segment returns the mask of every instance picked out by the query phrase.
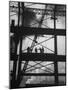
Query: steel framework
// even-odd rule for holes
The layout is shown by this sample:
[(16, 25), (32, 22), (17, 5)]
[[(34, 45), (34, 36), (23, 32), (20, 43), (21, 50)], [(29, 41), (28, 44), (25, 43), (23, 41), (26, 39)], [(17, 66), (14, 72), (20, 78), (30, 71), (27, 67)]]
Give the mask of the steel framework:
[[(24, 76), (54, 76), (55, 78), (55, 83), (51, 85), (45, 84), (46, 85), (42, 84), (27, 84), (23, 87), (41, 86), (53, 86), (60, 85), (59, 82), (58, 77), (61, 76), (65, 76), (66, 78), (66, 73), (58, 73), (58, 64), (59, 60), (61, 62), (66, 62), (66, 55), (58, 55), (57, 52), (57, 38), (58, 34), (60, 36), (66, 36), (66, 27), (65, 25), (65, 29), (56, 29), (56, 19), (58, 18), (56, 18), (57, 15), (59, 16), (64, 16), (65, 18), (65, 24), (66, 22), (66, 6), (64, 5), (60, 5), (54, 4), (53, 6), (55, 7), (51, 10), (46, 8), (50, 4), (44, 4), (46, 9), (31, 8), (27, 7), (27, 9), (24, 5), (24, 2), (14, 2), (14, 6), (12, 2), (9, 3), (10, 11), (11, 12), (15, 12), (15, 14), (11, 15), (10, 16), (10, 17), (17, 14), (18, 16), (18, 24), (16, 27), (14, 24), (14, 20), (13, 20), (11, 25), (10, 26), (10, 33), (12, 33), (15, 35), (11, 36), (10, 37), (10, 44), (11, 42), (11, 38), (13, 42), (14, 40), (15, 45), (14, 52), (12, 52), (11, 48), (11, 44), (10, 47), (10, 61), (13, 61), (13, 72), (11, 73), (12, 79), (10, 81), (10, 88), (20, 88), (20, 83), (21, 83), (23, 79), (24, 81)], [(24, 14), (26, 9), (31, 11), (35, 10), (39, 10), (40, 12), (42, 11), (43, 13), (41, 19), (38, 23), (39, 23), (39, 26), (37, 27), (28, 27), (30, 26), (25, 27), (24, 25), (24, 21), (25, 17)], [(24, 53), (25, 50), (28, 50), (26, 49), (25, 48), (22, 52), (22, 42), (24, 38), (24, 36), (28, 38), (33, 41), (32, 42), (31, 49), (38, 45), (40, 45), (45, 48), (51, 51), (52, 53), (53, 51), (53, 54), (49, 53), (50, 54), (44, 53), (33, 53), (27, 52), (29, 53)], [(53, 13), (53, 17), (52, 15), (51, 18), (54, 22), (54, 28), (41, 28), (42, 22), (43, 24), (44, 16), (46, 15), (50, 15), (48, 14)], [(37, 67), (35, 66), (39, 64), (40, 65), (41, 65), (41, 67), (46, 67), (46, 69), (48, 69), (44, 71), (48, 72), (50, 73), (30, 73), (27, 71), (29, 71), (33, 70), (33, 69), (30, 68), (34, 66), (34, 71)], [(45, 42), (51, 39), (52, 38), (54, 38), (54, 51), (42, 45), (41, 43)], [(45, 34), (46, 35), (52, 35), (52, 37), (48, 38), (49, 39), (43, 41), (39, 43), (36, 40), (38, 36), (43, 35)], [(52, 61), (54, 65), (54, 71), (49, 68), (48, 68), (45, 66), (40, 64), (43, 62), (47, 62), (46, 61), (50, 62)], [(34, 39), (33, 40), (27, 36), (29, 35), (34, 35)], [(30, 61), (36, 62), (35, 63), (35, 65), (30, 65), (29, 64)], [(57, 7), (65, 7), (65, 10), (57, 9)], [(17, 54), (18, 44), (20, 44), (19, 50), (19, 54)], [(22, 64), (24, 64), (22, 71), (21, 69), (22, 61), (26, 61)], [(21, 22), (22, 25), (20, 25), (20, 17), (22, 17)], [(56, 15), (56, 11), (59, 14)], [(30, 66), (29, 68), (27, 67), (28, 65)], [(17, 3), (16, 7), (15, 4), (15, 3)], [(40, 61), (38, 62), (35, 61)], [(64, 85), (66, 84), (61, 84)]]

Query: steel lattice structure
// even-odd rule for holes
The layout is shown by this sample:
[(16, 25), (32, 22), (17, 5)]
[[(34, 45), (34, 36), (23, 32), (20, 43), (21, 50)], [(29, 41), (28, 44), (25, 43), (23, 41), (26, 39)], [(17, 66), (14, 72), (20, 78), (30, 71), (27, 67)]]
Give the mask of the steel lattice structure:
[[(9, 4), (10, 10), (9, 8), (10, 24), (10, 62), (14, 61), (13, 62), (13, 70), (14, 71), (10, 72), (10, 88), (30, 87), (35, 86), (52, 86), (65, 85), (66, 83), (66, 79), (65, 79), (63, 83), (59, 83), (59, 77), (61, 76), (65, 78), (66, 78), (66, 69), (65, 69), (65, 73), (58, 73), (59, 69), (58, 68), (58, 64), (59, 62), (64, 63), (66, 63), (66, 54), (64, 55), (58, 55), (57, 44), (57, 36), (62, 36), (66, 37), (66, 5), (50, 4), (33, 3), (19, 2), (14, 2), (10, 1)], [(30, 83), (30, 85), (27, 81), (31, 80), (30, 77), (36, 77), (37, 79), (44, 77), (47, 79), (47, 77), (54, 77), (54, 83), (52, 84), (46, 81), (42, 84), (39, 83), (43, 81), (42, 78), (41, 81), (37, 81), (38, 82), (37, 84), (33, 82), (35, 84)], [(64, 28), (57, 28), (57, 26), (56, 24), (59, 17), (64, 17), (65, 23)], [(43, 43), (47, 44), (46, 43), (51, 40), (53, 40), (54, 44), (52, 47), (54, 46), (54, 50), (48, 47), (43, 44)], [(24, 48), (23, 44), (25, 39), (26, 39), (30, 40), (31, 44), (25, 48)], [(51, 26), (49, 27), (45, 22), (49, 20), (52, 20), (53, 25), (51, 28)], [(14, 20), (13, 21), (12, 16), (15, 20), (15, 17), (17, 17), (16, 20), (16, 26)], [(37, 39), (41, 37), (45, 39), (41, 41), (39, 39)], [(36, 18), (37, 14), (40, 19), (38, 19)], [(41, 47), (43, 48), (38, 48), (37, 50), (37, 47)], [(30, 37), (32, 34), (33, 38)], [(31, 24), (30, 22), (33, 20), (33, 21)], [(42, 10), (41, 8), (42, 5)], [(35, 8), (34, 6), (35, 4)], [(39, 50), (39, 54), (38, 52)], [(66, 66), (64, 67), (66, 68)]]

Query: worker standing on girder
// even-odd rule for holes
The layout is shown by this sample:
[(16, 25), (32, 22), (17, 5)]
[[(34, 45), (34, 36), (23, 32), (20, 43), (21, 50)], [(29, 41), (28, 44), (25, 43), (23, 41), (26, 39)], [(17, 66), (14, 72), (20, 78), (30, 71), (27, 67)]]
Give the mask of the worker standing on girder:
[(43, 48), (39, 48), (40, 52), (40, 53), (44, 53), (44, 48), (42, 47)]
[(42, 52), (43, 53), (44, 53), (44, 49), (43, 46), (41, 50)]
[(32, 51), (32, 50), (29, 46), (27, 49), (27, 53), (31, 53)]
[(37, 53), (37, 48), (35, 48), (35, 53)]

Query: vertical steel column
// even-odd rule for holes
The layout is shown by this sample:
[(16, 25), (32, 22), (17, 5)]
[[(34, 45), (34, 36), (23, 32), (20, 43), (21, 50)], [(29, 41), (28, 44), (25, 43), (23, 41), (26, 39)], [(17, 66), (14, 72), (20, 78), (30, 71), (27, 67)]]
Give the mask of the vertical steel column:
[(54, 12), (54, 44), (55, 54), (54, 63), (54, 67), (55, 79), (55, 85), (58, 85), (58, 65), (56, 57), (57, 53), (57, 37), (55, 33), (56, 29), (56, 7), (55, 5)]
[(16, 74), (17, 62), (18, 57), (17, 56), (17, 49), (19, 41), (19, 36), (18, 32), (19, 28), (20, 16), (20, 3), (18, 3), (18, 28), (14, 35), (15, 47), (15, 51), (14, 56), (16, 57), (14, 57), (13, 70), (13, 74), (11, 83), (11, 87), (14, 88), (16, 87)]
[[(22, 74), (24, 74), (26, 69), (29, 62), (30, 61), (25, 61), (23, 68), (22, 72), (21, 70), (22, 78), (23, 82), (24, 80), (23, 81), (24, 78), (23, 77), (24, 75)], [(23, 11), (22, 18), (22, 27), (24, 30), (24, 19), (25, 21), (24, 15), (25, 11), (24, 10), (24, 3), (22, 3), (22, 13)], [(26, 82), (24, 82), (24, 83), (25, 83)]]
[[(19, 56), (18, 66), (18, 70), (17, 81), (17, 87), (18, 87), (21, 81), (21, 65), (22, 57), (21, 59), (22, 55), (22, 37), (23, 37), (21, 33), (21, 29), (20, 31), (20, 35), (19, 33), (20, 37), (20, 43)], [(23, 27), (23, 17), (24, 7), (24, 3), (22, 3), (22, 29)]]
[(14, 54), (15, 58), (14, 56), (13, 68), (13, 73), (11, 83), (11, 87), (9, 88), (14, 88), (15, 87), (16, 79), (16, 72), (17, 60), (17, 43), (14, 44), (16, 44), (15, 47), (15, 53)]

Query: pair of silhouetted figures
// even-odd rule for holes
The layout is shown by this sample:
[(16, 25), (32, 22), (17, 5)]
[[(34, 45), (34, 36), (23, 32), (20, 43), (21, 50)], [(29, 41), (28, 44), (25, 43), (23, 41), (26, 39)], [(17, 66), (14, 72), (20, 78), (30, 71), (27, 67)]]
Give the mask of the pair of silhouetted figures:
[[(32, 50), (29, 46), (27, 49), (27, 53), (32, 53)], [(40, 53), (44, 53), (44, 48), (42, 47), (43, 48), (39, 48), (40, 52)], [(35, 49), (35, 53), (38, 53), (38, 49), (36, 47)]]

